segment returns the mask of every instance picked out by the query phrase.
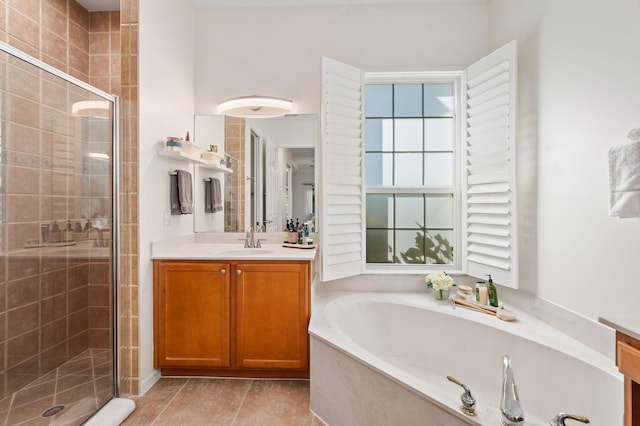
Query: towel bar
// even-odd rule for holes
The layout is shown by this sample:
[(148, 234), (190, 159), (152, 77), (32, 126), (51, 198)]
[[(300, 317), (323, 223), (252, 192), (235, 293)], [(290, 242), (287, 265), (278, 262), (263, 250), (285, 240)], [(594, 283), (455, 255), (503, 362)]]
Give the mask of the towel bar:
[(168, 174), (174, 176), (178, 175), (177, 174), (177, 171), (169, 171)]

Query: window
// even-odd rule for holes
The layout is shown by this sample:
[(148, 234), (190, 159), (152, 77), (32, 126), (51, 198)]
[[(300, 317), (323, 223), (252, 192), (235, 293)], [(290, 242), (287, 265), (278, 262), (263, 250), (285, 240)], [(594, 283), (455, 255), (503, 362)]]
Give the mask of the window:
[(459, 73), (450, 73), (448, 79), (417, 81), (417, 73), (393, 76), (367, 73), (367, 85), (365, 90), (362, 70), (326, 57), (322, 63), (321, 128), (319, 190), (321, 261), (321, 281), (327, 281), (361, 274), (365, 269), (426, 270), (435, 269), (460, 270), (478, 278), (491, 273), (494, 282), (518, 289), (518, 251), (517, 246), (515, 117), (517, 62), (517, 43), (512, 41)]
[(367, 264), (430, 264), (461, 265), (454, 253), (460, 227), (456, 222), (455, 206), (459, 204), (459, 192), (456, 176), (456, 154), (459, 146), (457, 134), (460, 101), (453, 101), (457, 91), (457, 77), (453, 74), (446, 79), (440, 77), (415, 83), (377, 83), (365, 85), (365, 112), (366, 260)]

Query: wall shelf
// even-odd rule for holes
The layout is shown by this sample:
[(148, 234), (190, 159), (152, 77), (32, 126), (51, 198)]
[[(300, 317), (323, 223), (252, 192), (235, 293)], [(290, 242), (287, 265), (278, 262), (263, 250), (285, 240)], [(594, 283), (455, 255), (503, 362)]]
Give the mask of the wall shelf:
[[(193, 155), (187, 154), (181, 151), (172, 151), (161, 149), (157, 149), (158, 155), (163, 157), (172, 159), (191, 163), (199, 165), (200, 167), (217, 171), (227, 173), (233, 173), (232, 169), (216, 164), (210, 163), (202, 158)], [(220, 155), (219, 158), (225, 158)]]
[(158, 155), (164, 157), (182, 161), (189, 162), (197, 164), (208, 164), (206, 161), (199, 157), (187, 154), (181, 151), (174, 151), (164, 150), (158, 149)]
[(211, 169), (216, 171), (220, 171), (226, 173), (233, 173), (233, 170), (229, 168), (219, 165), (212, 164), (208, 163), (203, 163), (205, 164), (200, 164), (200, 168), (207, 169)]

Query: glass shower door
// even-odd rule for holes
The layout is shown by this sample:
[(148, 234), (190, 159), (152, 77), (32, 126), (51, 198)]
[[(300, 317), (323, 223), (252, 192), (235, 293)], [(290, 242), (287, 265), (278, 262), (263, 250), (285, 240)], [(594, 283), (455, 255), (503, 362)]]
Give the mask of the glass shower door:
[(114, 396), (114, 264), (115, 260), (114, 225), (114, 178), (117, 99), (63, 74), (3, 44), (0, 53), (0, 408), (0, 421), (4, 424), (80, 424)]

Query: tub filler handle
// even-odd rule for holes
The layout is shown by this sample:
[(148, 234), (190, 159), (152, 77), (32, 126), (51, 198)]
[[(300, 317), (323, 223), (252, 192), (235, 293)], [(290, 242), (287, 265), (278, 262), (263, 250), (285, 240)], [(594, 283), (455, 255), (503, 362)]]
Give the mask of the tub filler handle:
[(563, 413), (559, 413), (550, 421), (550, 426), (565, 426), (565, 420), (570, 419), (578, 421), (586, 424), (590, 423), (589, 419), (585, 417), (571, 414)]
[(465, 392), (460, 396), (462, 405), (460, 407), (461, 411), (465, 414), (472, 416), (476, 416), (476, 400), (472, 395), (469, 387), (453, 377), (448, 375), (447, 378), (450, 381), (462, 387)]

